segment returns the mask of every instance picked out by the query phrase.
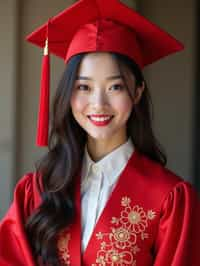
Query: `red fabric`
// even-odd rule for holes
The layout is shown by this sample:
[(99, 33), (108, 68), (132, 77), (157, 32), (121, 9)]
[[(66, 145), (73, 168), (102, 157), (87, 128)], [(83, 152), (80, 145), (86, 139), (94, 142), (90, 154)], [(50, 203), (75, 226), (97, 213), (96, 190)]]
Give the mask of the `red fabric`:
[(35, 179), (32, 175), (27, 175), (19, 181), (16, 187), (14, 194), (14, 198), (12, 203), (7, 213), (3, 219), (0, 224), (0, 266), (33, 266), (35, 265), (31, 250), (29, 245), (25, 231), (24, 226), (25, 221), (32, 211), (39, 205), (40, 201), (39, 195), (36, 188)]
[(37, 138), (36, 142), (38, 146), (48, 146), (48, 142), (49, 122), (49, 115), (50, 87), (50, 60), (49, 55), (44, 55), (43, 58), (42, 69), (41, 80), (40, 97), (39, 110), (38, 123), (37, 134)]
[[(199, 227), (200, 219), (200, 207), (197, 195), (191, 185), (180, 178), (168, 170), (142, 156), (138, 152), (134, 152), (122, 173), (115, 188), (111, 195), (103, 212), (98, 220), (85, 252), (81, 256), (81, 228), (80, 219), (81, 215), (80, 204), (80, 183), (77, 187), (76, 206), (76, 219), (71, 227), (60, 233), (58, 240), (58, 247), (60, 258), (66, 261), (66, 265), (78, 266), (82, 265), (89, 266), (93, 265), (98, 266), (106, 265), (121, 266), (130, 265), (145, 266), (149, 265), (162, 266), (200, 266), (200, 254), (198, 249), (200, 242), (200, 231)], [(12, 205), (0, 225), (0, 265), (11, 266), (31, 266), (36, 265), (31, 252), (24, 228), (24, 222), (33, 211), (41, 202), (36, 186), (35, 175), (29, 174), (20, 180), (15, 190), (15, 196)]]
[(110, 52), (114, 51), (128, 56), (137, 62), (139, 66), (143, 67), (143, 59), (142, 52), (135, 33), (129, 29), (120, 24), (110, 20), (102, 19), (93, 23), (87, 24), (80, 28), (78, 32), (75, 35), (68, 48), (67, 53), (65, 60), (66, 63), (73, 55), (85, 52), (101, 51)]
[(73, 55), (84, 52), (109, 51), (118, 52), (127, 55), (134, 60), (141, 68), (157, 60), (170, 54), (174, 53), (183, 49), (183, 45), (173, 37), (163, 30), (124, 4), (117, 0), (109, 0), (109, 5), (107, 0), (80, 0), (51, 19), (50, 23), (46, 23), (37, 29), (27, 37), (28, 41), (40, 47), (44, 47), (46, 38), (46, 29), (49, 24), (48, 40), (49, 38), (49, 52), (62, 58), (67, 62)]

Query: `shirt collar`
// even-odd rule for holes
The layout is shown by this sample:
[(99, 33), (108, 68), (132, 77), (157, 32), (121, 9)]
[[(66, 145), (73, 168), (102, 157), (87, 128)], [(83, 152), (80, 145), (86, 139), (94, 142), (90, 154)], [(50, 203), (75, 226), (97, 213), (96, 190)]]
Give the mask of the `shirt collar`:
[[(83, 160), (82, 177), (82, 181), (83, 183), (87, 183), (91, 169), (97, 169), (97, 171), (101, 171), (106, 178), (107, 181), (110, 186), (114, 184), (121, 170), (124, 168), (128, 161), (134, 150), (133, 142), (132, 141), (130, 136), (126, 142), (115, 149), (100, 160), (96, 162), (93, 161), (90, 156), (87, 149), (87, 143), (85, 146), (84, 156)], [(95, 179), (95, 174), (94, 177)]]

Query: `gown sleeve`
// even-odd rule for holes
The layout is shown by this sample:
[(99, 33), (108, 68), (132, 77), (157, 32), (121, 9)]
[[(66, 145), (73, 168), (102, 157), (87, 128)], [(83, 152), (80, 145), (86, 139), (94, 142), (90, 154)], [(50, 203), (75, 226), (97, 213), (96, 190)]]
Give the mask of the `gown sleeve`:
[(10, 207), (2, 221), (0, 223), (0, 266), (35, 266), (32, 255), (31, 250), (27, 238), (24, 227), (25, 221), (29, 214), (29, 210), (31, 209), (33, 203), (32, 190), (32, 175), (26, 175), (18, 182), (15, 188), (13, 201)]
[(197, 194), (190, 184), (186, 182), (179, 182), (175, 187), (167, 196), (162, 204), (162, 208), (160, 221), (155, 244), (155, 261), (154, 266), (200, 266), (200, 252), (199, 248), (200, 244), (200, 202)]

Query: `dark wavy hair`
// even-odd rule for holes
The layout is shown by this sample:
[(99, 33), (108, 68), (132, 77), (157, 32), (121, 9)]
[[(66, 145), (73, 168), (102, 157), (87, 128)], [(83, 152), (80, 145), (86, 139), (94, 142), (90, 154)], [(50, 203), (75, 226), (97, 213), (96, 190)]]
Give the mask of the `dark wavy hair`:
[[(72, 57), (67, 64), (62, 78), (60, 82), (53, 101), (51, 128), (50, 133), (48, 151), (44, 157), (36, 163), (37, 183), (41, 194), (42, 202), (38, 208), (28, 219), (26, 223), (26, 229), (28, 237), (34, 256), (39, 264), (56, 266), (62, 264), (59, 260), (57, 249), (57, 239), (59, 232), (68, 227), (72, 223), (75, 218), (74, 191), (77, 173), (81, 168), (85, 145), (87, 140), (87, 134), (79, 125), (74, 118), (72, 112), (70, 104), (70, 100), (79, 67), (82, 60), (87, 53), (82, 53)], [(110, 53), (116, 61), (122, 74), (130, 96), (133, 98), (135, 93), (129, 84), (128, 80), (131, 73), (135, 76), (136, 88), (144, 82), (145, 86), (142, 96), (138, 104), (134, 106), (127, 123), (127, 136), (130, 136), (135, 148), (142, 154), (164, 166), (167, 162), (167, 158), (153, 133), (152, 126), (152, 121), (153, 117), (151, 97), (145, 81), (142, 72), (136, 63), (125, 55), (114, 53)], [(42, 189), (39, 183), (39, 179), (42, 175)]]

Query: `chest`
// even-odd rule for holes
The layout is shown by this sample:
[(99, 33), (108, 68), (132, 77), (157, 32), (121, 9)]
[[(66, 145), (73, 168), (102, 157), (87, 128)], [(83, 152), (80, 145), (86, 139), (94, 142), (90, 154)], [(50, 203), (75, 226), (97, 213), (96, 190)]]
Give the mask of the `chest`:
[(76, 202), (76, 218), (73, 224), (68, 228), (62, 231), (59, 236), (57, 245), (60, 259), (64, 265), (72, 265), (77, 266), (82, 265), (89, 266), (101, 266), (108, 265), (119, 266), (132, 265), (143, 266), (152, 265), (153, 257), (152, 251), (159, 220), (159, 210), (148, 201), (144, 195), (138, 197), (137, 189), (133, 184), (133, 176), (131, 175), (125, 170), (120, 177), (115, 187), (111, 193), (101, 214), (94, 228), (86, 248), (82, 253), (81, 250), (81, 242), (82, 238), (81, 225), (81, 203), (80, 190), (77, 191)]

